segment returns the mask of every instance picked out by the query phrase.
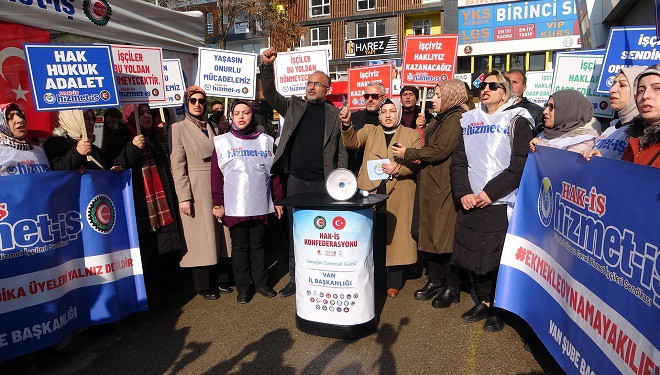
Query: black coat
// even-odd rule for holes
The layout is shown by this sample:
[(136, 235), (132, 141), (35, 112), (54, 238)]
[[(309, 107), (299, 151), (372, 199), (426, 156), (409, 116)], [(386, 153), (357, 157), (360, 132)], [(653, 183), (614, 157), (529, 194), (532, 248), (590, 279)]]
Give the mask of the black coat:
[[(53, 171), (74, 170), (78, 170), (81, 166), (87, 169), (102, 169), (96, 163), (87, 160), (87, 157), (77, 152), (76, 148), (78, 141), (67, 136), (56, 136), (48, 139), (43, 146)], [(96, 160), (103, 165), (103, 168), (108, 169), (114, 166), (119, 166), (125, 168), (129, 168), (139, 157), (139, 149), (132, 144), (124, 146), (129, 150), (118, 154), (116, 158), (110, 158), (104, 157), (102, 150), (93, 144), (91, 156)]]
[(537, 135), (544, 130), (543, 107), (531, 102), (526, 98), (524, 96), (520, 102), (508, 108), (509, 109), (520, 107), (525, 108), (530, 114), (535, 121), (535, 125), (533, 123), (534, 135)]

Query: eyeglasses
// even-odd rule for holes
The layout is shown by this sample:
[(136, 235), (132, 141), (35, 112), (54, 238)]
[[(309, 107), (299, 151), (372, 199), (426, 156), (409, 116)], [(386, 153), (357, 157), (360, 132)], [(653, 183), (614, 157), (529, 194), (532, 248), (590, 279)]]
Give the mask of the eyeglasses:
[(487, 86), (491, 91), (495, 91), (499, 89), (502, 85), (500, 83), (496, 82), (481, 82), (478, 87), (479, 89), (480, 90), (484, 90)]
[(329, 86), (327, 86), (319, 82), (311, 81), (309, 81), (305, 84), (308, 86), (312, 85), (313, 86), (318, 87), (329, 88)]
[(206, 99), (204, 98), (199, 98), (201, 99), (195, 98), (189, 98), (188, 102), (193, 105), (195, 105), (198, 103), (201, 105), (205, 105), (206, 103)]
[(363, 96), (365, 100), (369, 100), (369, 98), (376, 100), (382, 97), (384, 95), (378, 94), (370, 94), (364, 93)]
[(549, 108), (552, 112), (555, 108), (555, 105), (549, 102), (546, 102), (544, 106), (544, 108)]

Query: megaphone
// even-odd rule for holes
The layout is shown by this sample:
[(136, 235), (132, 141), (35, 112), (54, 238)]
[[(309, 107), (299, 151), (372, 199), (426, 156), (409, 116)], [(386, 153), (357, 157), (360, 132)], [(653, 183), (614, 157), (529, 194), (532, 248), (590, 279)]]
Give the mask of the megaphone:
[(332, 171), (326, 178), (326, 190), (329, 196), (338, 201), (344, 201), (353, 197), (357, 191), (358, 187), (357, 180), (354, 174), (350, 170), (343, 168), (339, 168)]

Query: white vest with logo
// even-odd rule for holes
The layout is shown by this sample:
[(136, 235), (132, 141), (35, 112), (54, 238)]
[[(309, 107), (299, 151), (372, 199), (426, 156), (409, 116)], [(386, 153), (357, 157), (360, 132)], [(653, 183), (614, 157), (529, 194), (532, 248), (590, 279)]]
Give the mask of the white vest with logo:
[(213, 138), (219, 167), (224, 176), (224, 199), (225, 215), (230, 216), (241, 217), (265, 215), (274, 212), (274, 207), (271, 195), (270, 172), (274, 160), (273, 147), (273, 138), (263, 133), (254, 139), (241, 139), (230, 133), (226, 133)]
[[(512, 141), (510, 134), (510, 125), (514, 119), (519, 116), (525, 117), (532, 124), (533, 120), (525, 108), (515, 108), (510, 110), (499, 112), (491, 115), (480, 109), (472, 110), (463, 114), (460, 122), (463, 129), (463, 136), (468, 165), (468, 175), (474, 195), (480, 193), (488, 182), (507, 168), (510, 164)], [(491, 204), (515, 203), (517, 193), (517, 189), (506, 196)]]
[(6, 146), (0, 146), (0, 176), (34, 173), (47, 172), (51, 171), (49, 163), (44, 151), (42, 147), (34, 146), (32, 150), (18, 150), (12, 147)]
[[(617, 129), (612, 125), (607, 128), (595, 142), (594, 148), (599, 149), (603, 157), (620, 160), (628, 144), (628, 140), (626, 134), (627, 125)], [(620, 120), (614, 120), (617, 122)]]

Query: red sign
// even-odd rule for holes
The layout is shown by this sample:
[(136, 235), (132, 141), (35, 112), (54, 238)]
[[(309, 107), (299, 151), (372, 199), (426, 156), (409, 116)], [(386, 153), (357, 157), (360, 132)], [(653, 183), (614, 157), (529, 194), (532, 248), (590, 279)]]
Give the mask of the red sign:
[(433, 87), (441, 81), (453, 78), (455, 70), (457, 56), (458, 34), (445, 34), (437, 36), (409, 36), (405, 38), (405, 45), (402, 72), (402, 85), (408, 85), (426, 87)]
[(33, 104), (33, 99), (30, 86), (24, 52), (22, 48), (23, 43), (50, 43), (50, 37), (48, 31), (27, 26), (0, 21), (0, 28), (2, 32), (0, 36), (0, 103), (17, 103), (25, 113), (30, 137), (39, 137), (44, 138), (52, 136), (51, 113), (47, 112), (35, 112)]
[(348, 104), (351, 109), (364, 109), (365, 107), (364, 90), (369, 83), (376, 82), (383, 84), (384, 85), (387, 97), (391, 97), (392, 85), (392, 79), (393, 67), (389, 64), (382, 65), (378, 65), (348, 69), (348, 87), (349, 89)]

